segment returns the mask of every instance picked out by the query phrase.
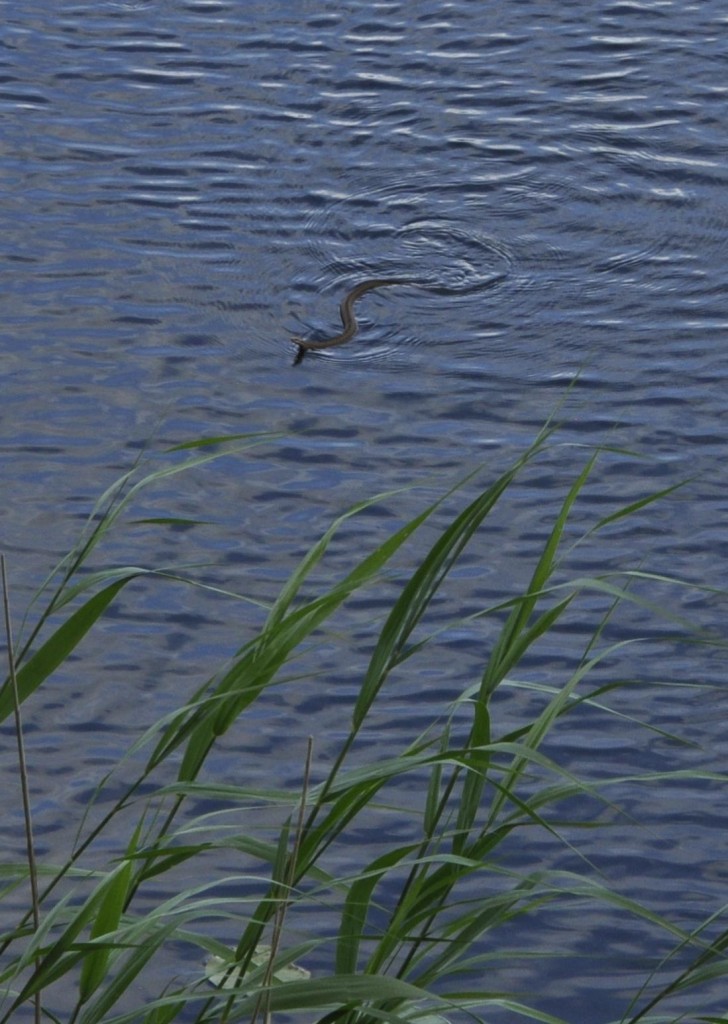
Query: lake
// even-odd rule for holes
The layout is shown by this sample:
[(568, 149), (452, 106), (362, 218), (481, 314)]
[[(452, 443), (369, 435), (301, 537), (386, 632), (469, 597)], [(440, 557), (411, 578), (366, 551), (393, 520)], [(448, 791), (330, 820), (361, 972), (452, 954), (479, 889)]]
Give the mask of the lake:
[[(707, 631), (723, 635), (725, 618), (728, 221), (724, 4), (665, 0), (449, 2), (238, 3), (215, 0), (51, 5), (29, 0), (5, 12), (0, 62), (0, 248), (4, 281), (1, 535), (17, 624), (45, 575), (74, 542), (99, 495), (140, 458), (160, 466), (165, 448), (203, 437), (270, 431), (277, 439), (166, 482), (142, 497), (131, 518), (181, 517), (201, 525), (187, 528), (127, 522), (98, 553), (96, 564), (185, 565), (201, 581), (267, 602), (334, 518), (358, 501), (399, 488), (343, 532), (325, 564), (333, 577), (472, 470), (482, 484), (512, 463), (552, 414), (561, 422), (548, 456), (521, 479), (457, 575), (448, 610), (492, 603), (526, 584), (564, 495), (594, 446), (607, 447), (575, 512), (573, 537), (621, 504), (686, 480), (685, 487), (567, 555), (567, 569), (587, 574), (633, 568), (689, 580), (714, 592), (658, 586), (653, 599)], [(68, 826), (138, 731), (170, 711), (244, 642), (261, 619), (259, 608), (182, 586), (139, 584), (125, 593), (73, 659), (26, 707), (37, 835), (43, 854), (61, 857)], [(713, 645), (660, 646), (678, 626), (625, 610), (612, 636), (650, 640), (598, 669), (607, 678), (639, 679), (615, 701), (623, 717), (566, 732), (560, 755), (574, 773), (688, 769), (720, 772), (725, 762), (725, 655)], [(612, 881), (689, 930), (723, 905), (727, 867), (723, 789), (694, 780), (660, 790), (634, 786), (619, 798), (632, 820), (579, 837), (579, 849)], [(257, 715), (254, 735), (238, 734), (216, 764), (222, 780), (240, 777), (298, 787), (308, 734), (325, 762), (353, 695), (368, 642), (367, 623), (386, 608), (387, 587), (337, 623), (351, 642), (347, 664), (326, 636), (305, 662), (316, 677), (278, 691)], [(499, 982), (542, 994), (541, 1009), (580, 1023), (619, 1019), (644, 974), (652, 934), (647, 924), (577, 908), (527, 939), (530, 946), (568, 951), (577, 961), (538, 960)], [(448, 673), (402, 672), (384, 703), (372, 750), (387, 754), (478, 677), (490, 635), (475, 625), (445, 639)], [(338, 306), (351, 287), (368, 277), (410, 277), (415, 283), (372, 291), (356, 304), (359, 332), (350, 342), (293, 364), (292, 336), (325, 337), (340, 332)], [(522, 672), (556, 686), (596, 626), (588, 603)], [(3, 817), (20, 828), (12, 731), (5, 722)], [(724, 1013), (720, 990), (699, 1009)], [(516, 699), (503, 701), (503, 716), (519, 715)], [(691, 1012), (689, 994), (670, 1007)]]

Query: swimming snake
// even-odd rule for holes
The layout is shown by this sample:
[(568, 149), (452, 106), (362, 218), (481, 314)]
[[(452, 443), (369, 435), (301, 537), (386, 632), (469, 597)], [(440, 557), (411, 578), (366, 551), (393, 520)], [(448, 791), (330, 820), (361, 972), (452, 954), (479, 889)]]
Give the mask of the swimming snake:
[(353, 310), (354, 304), (360, 297), (368, 291), (381, 287), (416, 283), (413, 279), (405, 278), (379, 278), (365, 280), (353, 288), (346, 296), (340, 306), (340, 313), (343, 329), (341, 333), (333, 338), (317, 341), (311, 341), (296, 337), (292, 338), (293, 343), (299, 347), (292, 365), (296, 365), (302, 361), (307, 351), (312, 350), (325, 349), (343, 344), (352, 339), (358, 331), (358, 324)]

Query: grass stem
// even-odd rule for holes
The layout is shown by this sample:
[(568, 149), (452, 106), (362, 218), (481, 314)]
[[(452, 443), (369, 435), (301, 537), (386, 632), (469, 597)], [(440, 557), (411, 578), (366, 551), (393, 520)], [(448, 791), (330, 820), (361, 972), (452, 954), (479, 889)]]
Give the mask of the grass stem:
[[(2, 583), (4, 620), (8, 661), (8, 675), (13, 694), (15, 735), (16, 739), (27, 857), (33, 927), (36, 934), (40, 927), (40, 905), (38, 887), (38, 876), (33, 833), (28, 773), (25, 752), (21, 712), (17, 681), (11, 618), (9, 590), (6, 567), (6, 560), (3, 552), (0, 556), (0, 575)], [(41, 1016), (41, 991), (34, 995), (34, 1015), (36, 1024), (40, 1024)]]

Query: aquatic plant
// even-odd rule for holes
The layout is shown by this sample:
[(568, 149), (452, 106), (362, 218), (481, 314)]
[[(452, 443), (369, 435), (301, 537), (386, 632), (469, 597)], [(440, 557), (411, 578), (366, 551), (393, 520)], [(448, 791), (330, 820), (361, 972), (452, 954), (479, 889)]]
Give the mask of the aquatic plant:
[[(352, 553), (350, 570), (324, 587), (327, 549), (343, 525), (381, 499), (379, 495), (345, 511), (307, 552), (267, 610), (265, 622), (231, 659), (157, 723), (140, 731), (123, 765), (124, 792), (113, 774), (102, 779), (79, 832), (69, 826), (67, 859), (58, 865), (33, 855), (31, 801), (26, 791), (27, 859), (2, 865), (0, 951), (0, 1024), (30, 1018), (85, 1024), (268, 1021), (273, 1013), (343, 1024), (533, 1019), (557, 1024), (536, 993), (520, 994), (508, 983), (514, 965), (546, 954), (508, 944), (523, 923), (600, 904), (646, 923), (672, 945), (646, 968), (644, 983), (624, 1010), (624, 1023), (669, 1021), (671, 1001), (688, 991), (709, 993), (728, 972), (723, 909), (688, 931), (608, 883), (578, 849), (578, 828), (610, 827), (599, 810), (616, 815), (621, 784), (668, 784), (671, 772), (580, 777), (558, 758), (558, 730), (574, 714), (615, 715), (608, 702), (624, 681), (609, 674), (609, 664), (640, 637), (609, 639), (610, 623), (625, 603), (652, 616), (667, 614), (655, 595), (668, 581), (640, 569), (569, 578), (564, 569), (564, 548), (647, 509), (674, 487), (615, 508), (567, 540), (573, 512), (601, 454), (592, 452), (567, 488), (524, 588), (445, 622), (429, 614), (466, 549), (487, 532), (487, 518), (507, 499), (517, 478), (549, 450), (553, 431), (548, 426), (515, 463), (463, 501), (407, 574), (394, 559), (419, 546), (422, 529), (476, 486), (473, 475), (365, 552)], [(10, 675), (0, 695), (0, 719), (15, 717), (21, 773), (25, 776), (22, 717), (39, 688), (48, 688), (107, 609), (134, 579), (175, 579), (189, 586), (220, 591), (188, 570), (92, 566), (104, 540), (147, 487), (270, 439), (254, 435), (197, 442), (171, 450), (163, 468), (134, 467), (101, 496), (78, 544), (48, 577), (28, 610), (29, 633), (15, 651), (5, 590)], [(333, 613), (387, 572), (400, 589), (382, 623), (373, 622), (368, 656), (341, 740), (326, 768), (316, 761), (316, 740), (309, 741), (298, 790), (245, 784), (245, 749), (236, 752), (239, 784), (223, 783), (205, 766), (233, 728), (275, 687), (296, 686), (299, 654), (329, 630)], [(362, 736), (400, 666), (420, 658), (427, 667), (452, 663), (452, 650), (438, 642), (453, 629), (488, 624), (487, 649), (478, 676), (396, 754), (368, 756)], [(583, 601), (595, 619), (565, 678), (536, 680), (518, 670)], [(512, 856), (545, 839), (571, 856), (569, 870)], [(508, 692), (528, 694), (527, 709), (515, 723), (497, 699)], [(684, 623), (673, 620), (669, 641), (699, 638)], [(127, 840), (108, 854), (109, 839), (121, 829)], [(353, 839), (364, 828), (378, 841), (361, 845)], [(172, 517), (157, 521), (161, 529), (183, 522)], [(341, 658), (352, 663), (344, 635)], [(192, 949), (197, 970), (184, 969)]]

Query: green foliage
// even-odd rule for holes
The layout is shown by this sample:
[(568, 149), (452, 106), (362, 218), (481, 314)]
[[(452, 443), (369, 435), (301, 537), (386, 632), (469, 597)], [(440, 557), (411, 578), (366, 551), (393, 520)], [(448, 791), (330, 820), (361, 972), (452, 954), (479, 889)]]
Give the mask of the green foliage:
[[(622, 1022), (669, 1021), (670, 1000), (688, 990), (708, 989), (728, 974), (728, 936), (722, 909), (692, 932), (605, 884), (582, 856), (583, 871), (508, 868), (509, 843), (548, 837), (580, 857), (566, 831), (596, 826), (594, 814), (572, 820), (565, 811), (574, 801), (612, 808), (620, 785), (640, 778), (581, 780), (555, 759), (549, 741), (566, 717), (585, 705), (608, 716), (605, 699), (620, 681), (591, 685), (591, 675), (626, 647), (608, 640), (608, 626), (618, 606), (628, 603), (658, 615), (660, 599), (639, 595), (666, 582), (643, 571), (565, 579), (565, 540), (576, 504), (598, 460), (595, 452), (577, 472), (550, 527), (526, 588), (468, 616), (468, 623), (489, 622), (492, 636), (480, 676), (427, 730), (384, 759), (363, 760), (358, 742), (391, 675), (409, 659), (436, 657), (443, 626), (431, 627), (428, 616), (463, 554), (522, 473), (548, 451), (552, 431), (545, 429), (522, 457), (457, 510), (423, 555), (419, 529), (474, 483), (472, 476), (367, 552), (357, 552), (347, 573), (314, 593), (313, 574), (324, 575), (328, 547), (344, 523), (387, 495), (363, 501), (339, 517), (300, 562), (268, 610), (264, 624), (226, 665), (135, 741), (127, 766), (145, 758), (126, 790), (70, 843), (65, 864), (40, 864), (39, 925), (30, 911), (4, 925), (0, 938), (0, 1024), (12, 1021), (33, 1000), (48, 1020), (84, 1024), (254, 1021), (281, 1012), (346, 1024), (389, 1022), (444, 1024), (463, 1013), (478, 1019), (558, 1021), (540, 1008), (537, 992), (527, 1002), (499, 985), (499, 967), (530, 952), (500, 948), (498, 936), (515, 922), (594, 902), (640, 920), (673, 943), (671, 954), (656, 961)], [(350, 711), (349, 727), (322, 781), (311, 786), (307, 765), (300, 793), (220, 784), (204, 775), (211, 750), (273, 687), (296, 683), (291, 664), (347, 600), (394, 568), (414, 548), (420, 552), (380, 628), (372, 625), (371, 653)], [(171, 464), (146, 474), (133, 469), (102, 496), (77, 547), (52, 571), (29, 611), (35, 621), (16, 661), (19, 701), (30, 703), (41, 687), (53, 687), (54, 675), (133, 580), (169, 579), (199, 587), (180, 571), (92, 567), (91, 557), (143, 489), (269, 439), (256, 435), (189, 443), (169, 453)], [(518, 667), (561, 623), (578, 601), (603, 602), (572, 673), (552, 686), (514, 678)], [(352, 831), (384, 813), (407, 825), (407, 841), (393, 840), (383, 852), (357, 847), (358, 862), (342, 874), (338, 857)], [(156, 978), (158, 958), (182, 947), (196, 950), (198, 966), (192, 977), (180, 969), (153, 998), (136, 995), (141, 978)], [(514, 728), (501, 725), (495, 694), (519, 689), (539, 697), (540, 706)], [(669, 495), (672, 488), (614, 509), (584, 530), (583, 539)], [(0, 901), (16, 896), (29, 868), (21, 863), (2, 868)], [(123, 824), (130, 839), (104, 867), (98, 867), (107, 833)], [(301, 937), (307, 909), (320, 908), (331, 928)], [(217, 856), (238, 858), (240, 875), (220, 879), (213, 865)], [(8, 683), (0, 692), (0, 719), (14, 713), (14, 695)], [(135, 520), (161, 529), (181, 521), (172, 515)], [(262, 807), (276, 822), (275, 836), (255, 824)], [(641, 780), (651, 786), (687, 773), (652, 773)], [(193, 868), (196, 882), (177, 887), (175, 872)], [(222, 810), (196, 814), (194, 807), (207, 799)], [(236, 940), (232, 947), (211, 936), (215, 930)]]

